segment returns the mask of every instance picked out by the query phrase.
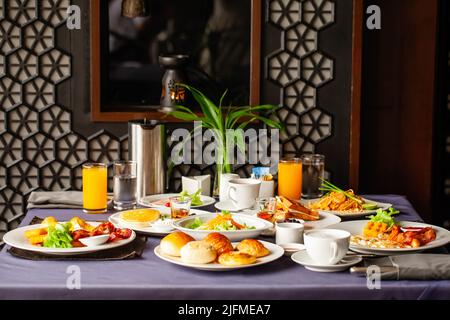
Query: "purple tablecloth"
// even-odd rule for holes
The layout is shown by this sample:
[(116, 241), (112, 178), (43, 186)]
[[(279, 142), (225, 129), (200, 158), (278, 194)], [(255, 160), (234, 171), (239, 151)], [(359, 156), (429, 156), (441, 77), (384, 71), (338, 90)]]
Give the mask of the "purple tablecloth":
[[(267, 265), (232, 272), (214, 273), (193, 270), (171, 264), (161, 260), (154, 255), (153, 249), (161, 240), (150, 237), (143, 258), (128, 261), (96, 262), (28, 261), (13, 257), (4, 250), (0, 254), (0, 299), (181, 299), (364, 299), (450, 299), (450, 281), (382, 281), (380, 290), (368, 290), (366, 279), (357, 277), (346, 272), (328, 274), (311, 272), (296, 264), (286, 257)], [(392, 203), (403, 212), (399, 218), (405, 220), (420, 220), (419, 216), (405, 198), (400, 196), (372, 196), (371, 199)], [(34, 216), (44, 217), (51, 215), (61, 220), (67, 219), (75, 215), (86, 217), (77, 210), (30, 210), (22, 224), (27, 225)], [(81, 290), (69, 290), (66, 285), (69, 276), (68, 268), (74, 265), (79, 266), (81, 273)], [(104, 215), (95, 217), (96, 220), (108, 217)]]

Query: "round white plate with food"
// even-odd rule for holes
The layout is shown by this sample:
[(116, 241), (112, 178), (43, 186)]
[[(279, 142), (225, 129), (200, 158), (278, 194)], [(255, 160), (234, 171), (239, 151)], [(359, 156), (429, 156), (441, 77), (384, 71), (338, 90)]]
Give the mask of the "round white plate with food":
[[(270, 254), (264, 257), (258, 258), (255, 263), (251, 264), (236, 266), (226, 266), (216, 262), (208, 264), (191, 264), (183, 262), (180, 257), (175, 257), (167, 255), (162, 253), (159, 245), (154, 249), (154, 253), (160, 258), (168, 262), (178, 265), (199, 270), (208, 271), (229, 271), (241, 269), (254, 267), (266, 264), (274, 261), (278, 259), (284, 255), (284, 249), (281, 247), (275, 244), (263, 241), (259, 241), (270, 251)], [(233, 247), (239, 244), (237, 243), (233, 243)]]
[[(169, 207), (170, 205), (169, 200), (170, 198), (180, 196), (180, 194), (172, 193), (167, 193), (169, 194), (152, 195), (144, 197), (138, 201), (139, 205), (146, 207), (156, 208), (163, 207)], [(213, 198), (208, 196), (201, 195), (200, 200), (204, 203), (200, 205), (193, 205), (190, 207), (194, 208), (198, 208), (208, 206), (213, 204), (217, 201)]]
[[(40, 253), (51, 255), (76, 255), (90, 253), (114, 248), (126, 245), (133, 241), (136, 237), (136, 234), (133, 230), (131, 236), (127, 239), (119, 240), (111, 243), (107, 243), (95, 246), (89, 247), (58, 248), (51, 248), (33, 245), (29, 241), (24, 234), (27, 230), (42, 229), (46, 226), (39, 224), (37, 225), (32, 225), (18, 228), (9, 232), (4, 235), (3, 240), (6, 244), (12, 247), (24, 250)], [(95, 227), (102, 223), (88, 221), (89, 224)]]
[[(171, 218), (171, 212), (170, 208), (164, 207), (159, 208), (145, 209), (140, 209), (124, 211), (116, 213), (110, 216), (108, 220), (115, 225), (122, 228), (128, 228), (134, 230), (134, 231), (144, 235), (159, 237), (165, 236), (174, 231), (173, 222)], [(122, 214), (127, 212), (134, 211), (138, 211), (141, 210), (155, 210), (160, 213), (160, 217), (155, 221), (151, 222), (146, 225), (137, 223), (130, 223), (126, 221), (121, 218)], [(193, 215), (210, 214), (210, 212), (196, 209), (191, 209), (189, 214)]]
[[(232, 241), (240, 241), (245, 239), (256, 238), (264, 231), (274, 227), (272, 223), (254, 216), (242, 214), (225, 214), (206, 213), (200, 215), (192, 216), (173, 222), (174, 228), (191, 236), (197, 240), (201, 240), (211, 233), (218, 232), (224, 235)], [(243, 227), (242, 230), (238, 228)], [(207, 227), (208, 224), (211, 227)]]
[(363, 257), (357, 256), (348, 256), (344, 257), (341, 261), (334, 265), (322, 265), (315, 262), (308, 254), (306, 250), (304, 250), (294, 253), (291, 258), (295, 262), (304, 266), (307, 270), (318, 272), (327, 272), (325, 273), (334, 272), (340, 272), (346, 270), (351, 267), (361, 262)]
[[(379, 202), (374, 201), (362, 198), (365, 204), (376, 206), (376, 209), (368, 210), (354, 211), (356, 212), (346, 211), (324, 210), (318, 209), (314, 209), (320, 213), (328, 213), (344, 218), (358, 218), (365, 217), (370, 215), (375, 214), (378, 209), (386, 210), (392, 207), (392, 204)], [(309, 208), (311, 204), (316, 202), (321, 199), (315, 199), (305, 200), (303, 199), (299, 201), (304, 205)]]
[(419, 247), (391, 247), (393, 243), (379, 240), (375, 238), (371, 238), (371, 241), (362, 240), (363, 235), (363, 231), (368, 222), (367, 220), (359, 220), (355, 221), (349, 221), (328, 227), (332, 229), (338, 229), (348, 231), (352, 236), (350, 248), (353, 251), (365, 254), (390, 255), (418, 252), (443, 246), (450, 242), (450, 231), (440, 227), (423, 223), (404, 221), (399, 221), (398, 226), (405, 228), (431, 228), (435, 231), (436, 235), (435, 239)]

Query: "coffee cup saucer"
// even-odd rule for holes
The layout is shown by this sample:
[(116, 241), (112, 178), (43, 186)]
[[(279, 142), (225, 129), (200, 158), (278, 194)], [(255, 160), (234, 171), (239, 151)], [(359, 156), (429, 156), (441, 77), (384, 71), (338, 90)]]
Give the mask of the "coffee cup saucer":
[(227, 200), (227, 201), (218, 202), (215, 204), (215, 208), (222, 211), (239, 212), (244, 211), (239, 209), (238, 209), (231, 200)]
[(320, 272), (337, 272), (344, 271), (357, 264), (362, 261), (362, 257), (358, 256), (348, 256), (344, 257), (341, 261), (334, 265), (322, 265), (314, 261), (308, 254), (306, 250), (305, 250), (294, 253), (291, 258), (295, 262), (303, 266), (307, 269), (311, 271)]

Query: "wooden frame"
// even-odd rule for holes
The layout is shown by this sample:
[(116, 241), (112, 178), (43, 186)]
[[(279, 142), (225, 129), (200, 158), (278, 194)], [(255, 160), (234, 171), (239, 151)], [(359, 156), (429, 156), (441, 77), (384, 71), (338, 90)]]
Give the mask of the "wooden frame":
[(363, 36), (364, 0), (353, 0), (353, 37), (352, 58), (351, 109), (350, 128), (349, 167), (349, 181), (350, 185), (353, 189), (358, 190), (359, 186), (360, 156), (360, 133), (361, 111), (361, 90), (362, 68), (362, 58)]
[[(123, 112), (108, 112), (102, 111), (101, 104), (101, 48), (100, 35), (101, 31), (100, 18), (101, 13), (100, 0), (91, 0), (90, 20), (91, 22), (91, 58), (90, 62), (91, 78), (90, 89), (91, 87), (91, 120), (94, 122), (126, 122), (132, 120), (141, 119), (145, 118), (158, 120), (163, 118), (175, 122), (181, 122), (180, 120), (168, 117), (163, 113), (155, 111)], [(251, 46), (250, 85), (250, 105), (258, 105), (260, 101), (261, 47), (261, 42), (262, 0), (251, 0), (252, 15), (251, 20)]]

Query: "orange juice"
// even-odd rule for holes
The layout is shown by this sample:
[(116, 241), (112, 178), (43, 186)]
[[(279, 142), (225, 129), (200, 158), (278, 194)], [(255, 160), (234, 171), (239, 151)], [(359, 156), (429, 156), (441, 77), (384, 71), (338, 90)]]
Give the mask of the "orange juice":
[(301, 159), (293, 158), (295, 159), (291, 159), (281, 160), (278, 167), (278, 192), (279, 196), (283, 196), (289, 199), (296, 200), (301, 199), (302, 187), (302, 164)]
[(107, 210), (107, 166), (104, 164), (83, 164), (82, 176), (83, 196), (83, 204), (84, 212), (89, 213), (105, 213)]

